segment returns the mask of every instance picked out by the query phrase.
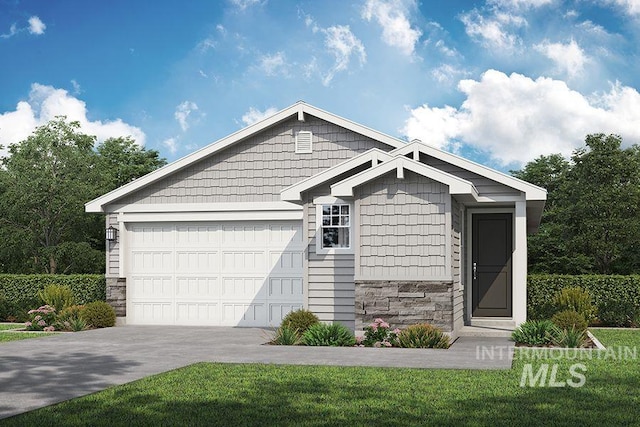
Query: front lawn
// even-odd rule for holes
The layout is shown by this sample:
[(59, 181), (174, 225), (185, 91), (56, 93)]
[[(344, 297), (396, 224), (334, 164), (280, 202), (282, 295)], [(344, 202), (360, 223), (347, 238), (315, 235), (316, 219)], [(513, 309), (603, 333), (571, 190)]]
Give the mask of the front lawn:
[(25, 339), (36, 338), (51, 335), (50, 333), (41, 333), (19, 332), (6, 332), (12, 330), (25, 328), (23, 323), (0, 323), (0, 343)]
[[(637, 409), (640, 404), (638, 389), (640, 382), (640, 331), (596, 330), (595, 334), (609, 349), (607, 353), (594, 350), (590, 359), (568, 360), (552, 353), (544, 359), (518, 349), (513, 369), (508, 371), (435, 370), (259, 365), (238, 365), (201, 363), (22, 415), (5, 421), (10, 426), (53, 425), (102, 425), (106, 426), (133, 425), (299, 425), (318, 426), (341, 425), (491, 425), (495, 426), (526, 425), (582, 426), (589, 425), (632, 425), (637, 423)], [(535, 373), (542, 364), (557, 365), (557, 381), (570, 379), (569, 370), (573, 363), (585, 364), (584, 387), (519, 387), (525, 365), (531, 364)], [(616, 350), (619, 346), (628, 346), (627, 352)], [(625, 357), (612, 359), (614, 353)]]

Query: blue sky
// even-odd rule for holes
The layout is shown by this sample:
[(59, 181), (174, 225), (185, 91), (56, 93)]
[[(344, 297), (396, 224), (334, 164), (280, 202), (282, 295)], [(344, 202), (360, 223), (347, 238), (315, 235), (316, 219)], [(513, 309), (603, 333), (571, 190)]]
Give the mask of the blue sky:
[(128, 135), (172, 161), (302, 99), (318, 107), (397, 137), (422, 141), (503, 170), (516, 168), (540, 155), (559, 152), (567, 156), (583, 143), (586, 133), (620, 133), (627, 145), (640, 142), (640, 0), (552, 0), (414, 1), (410, 0), (304, 1), (251, 0), (203, 1), (34, 1), (0, 0), (0, 144), (6, 146), (24, 139), (39, 125), (60, 114), (81, 122), (85, 132), (97, 135), (99, 140), (112, 136)]

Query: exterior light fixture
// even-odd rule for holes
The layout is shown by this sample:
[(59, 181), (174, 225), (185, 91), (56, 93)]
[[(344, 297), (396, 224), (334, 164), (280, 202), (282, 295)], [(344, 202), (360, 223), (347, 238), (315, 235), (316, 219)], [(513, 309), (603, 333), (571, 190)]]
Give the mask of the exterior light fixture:
[(109, 226), (106, 230), (106, 240), (112, 242), (116, 241), (117, 239), (117, 229), (112, 226)]

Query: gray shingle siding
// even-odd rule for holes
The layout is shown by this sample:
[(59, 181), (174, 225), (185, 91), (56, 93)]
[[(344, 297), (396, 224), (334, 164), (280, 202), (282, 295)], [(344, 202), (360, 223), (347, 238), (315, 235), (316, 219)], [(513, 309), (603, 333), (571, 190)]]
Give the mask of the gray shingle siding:
[(517, 196), (521, 193), (519, 191), (469, 171), (435, 158), (421, 154), (420, 159), (421, 162), (458, 177), (472, 182), (478, 191), (480, 196)]
[(449, 197), (448, 186), (406, 170), (404, 179), (397, 179), (394, 171), (358, 188), (356, 194), (359, 201), (359, 264), (358, 279), (370, 279), (383, 280), (388, 279), (441, 280), (447, 276), (447, 258), (446, 235), (451, 232), (447, 228), (446, 214)]
[[(119, 204), (140, 203), (148, 204), (177, 203), (257, 202), (264, 201), (280, 201), (280, 191), (284, 188), (374, 147), (389, 151), (392, 147), (308, 115), (305, 122), (301, 122), (294, 118), (287, 120), (245, 140), (229, 147), (141, 190), (115, 202)], [(295, 154), (295, 136), (297, 131), (313, 131), (313, 154)]]
[(453, 196), (451, 202), (452, 224), (452, 258), (453, 294), (453, 327), (456, 331), (464, 325), (464, 289), (463, 287), (464, 279), (461, 273), (465, 270), (462, 267), (463, 254), (462, 253), (462, 213), (461, 206)]

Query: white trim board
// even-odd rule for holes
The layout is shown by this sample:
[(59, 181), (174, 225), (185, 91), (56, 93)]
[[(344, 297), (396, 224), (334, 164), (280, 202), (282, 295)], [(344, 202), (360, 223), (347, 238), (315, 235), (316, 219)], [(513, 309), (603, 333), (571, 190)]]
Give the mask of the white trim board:
[(184, 203), (162, 204), (136, 204), (112, 205), (112, 212), (137, 213), (159, 213), (164, 212), (168, 213), (181, 212), (240, 212), (263, 211), (302, 211), (302, 206), (297, 204), (283, 201), (274, 201), (272, 202), (252, 202), (230, 203)]

